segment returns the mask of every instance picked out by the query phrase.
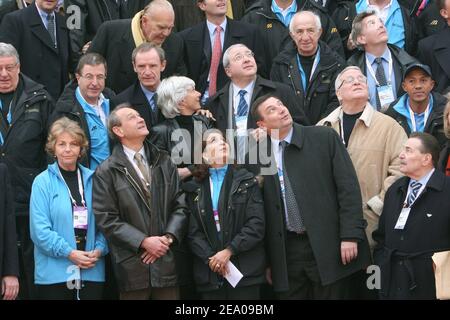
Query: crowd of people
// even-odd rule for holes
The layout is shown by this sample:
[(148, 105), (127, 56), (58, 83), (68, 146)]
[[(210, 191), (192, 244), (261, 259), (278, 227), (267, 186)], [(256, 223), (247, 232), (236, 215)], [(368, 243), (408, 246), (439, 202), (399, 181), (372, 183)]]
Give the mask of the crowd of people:
[[(450, 270), (450, 266), (435, 266), (434, 254), (450, 252), (450, 92), (450, 0), (22, 0), (1, 2), (0, 8), (0, 299), (91, 300), (110, 299), (133, 300), (201, 299), (210, 300), (301, 299), (434, 299), (443, 297), (435, 268)], [(369, 270), (376, 266), (376, 281), (369, 284)]]

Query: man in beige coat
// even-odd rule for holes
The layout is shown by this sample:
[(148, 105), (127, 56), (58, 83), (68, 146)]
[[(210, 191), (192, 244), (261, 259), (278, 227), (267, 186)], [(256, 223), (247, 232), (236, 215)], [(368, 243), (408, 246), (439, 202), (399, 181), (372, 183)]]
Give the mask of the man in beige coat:
[(363, 202), (364, 218), (369, 222), (366, 231), (372, 251), (375, 244), (371, 235), (378, 225), (378, 220), (383, 208), (383, 201), (385, 192), (392, 183), (401, 176), (399, 169), (399, 155), (407, 137), (401, 126), (388, 116), (376, 111), (368, 101), (368, 94), (367, 79), (358, 67), (351, 66), (344, 69), (336, 78), (335, 87), (340, 104), (330, 115), (320, 121), (318, 125), (330, 126), (336, 130), (346, 146), (358, 176)]

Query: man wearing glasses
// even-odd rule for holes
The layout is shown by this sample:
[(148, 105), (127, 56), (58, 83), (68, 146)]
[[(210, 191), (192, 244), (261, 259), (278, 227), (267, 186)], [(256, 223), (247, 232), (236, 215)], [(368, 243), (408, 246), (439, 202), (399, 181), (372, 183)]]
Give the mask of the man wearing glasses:
[[(366, 78), (358, 67), (351, 66), (344, 69), (337, 77), (335, 84), (336, 93), (341, 105), (318, 124), (328, 126), (336, 130), (347, 149), (356, 171), (360, 186), (363, 203), (363, 211), (364, 217), (368, 224), (366, 231), (370, 246), (373, 251), (375, 244), (371, 236), (372, 232), (377, 229), (379, 217), (383, 208), (385, 191), (401, 176), (399, 169), (400, 164), (399, 155), (407, 137), (401, 126), (388, 116), (376, 111), (368, 101), (369, 92)], [(355, 296), (361, 298), (376, 297), (374, 292), (372, 296), (368, 291), (359, 291), (365, 287), (366, 282), (364, 278), (357, 280), (356, 277), (354, 283), (356, 291)]]
[(34, 267), (33, 244), (30, 238), (29, 229), (29, 202), (33, 179), (47, 167), (47, 158), (44, 150), (47, 137), (48, 120), (53, 109), (53, 103), (49, 93), (45, 90), (43, 85), (37, 83), (21, 73), (21, 65), (18, 52), (12, 45), (0, 42), (0, 163), (5, 163), (12, 183), (18, 240), (20, 244), (19, 250), (20, 260), (20, 299), (36, 299), (34, 283)]
[(94, 53), (90, 53), (83, 56), (80, 60), (76, 70), (76, 81), (69, 82), (57, 103), (54, 114), (52, 116), (52, 122), (64, 116), (78, 122), (85, 132), (88, 138), (90, 147), (86, 156), (82, 161), (83, 164), (93, 170), (104, 160), (110, 155), (110, 150), (107, 129), (107, 121), (110, 111), (110, 105), (109, 98), (115, 95), (110, 89), (105, 88), (106, 72), (107, 68), (105, 59), (101, 55)]

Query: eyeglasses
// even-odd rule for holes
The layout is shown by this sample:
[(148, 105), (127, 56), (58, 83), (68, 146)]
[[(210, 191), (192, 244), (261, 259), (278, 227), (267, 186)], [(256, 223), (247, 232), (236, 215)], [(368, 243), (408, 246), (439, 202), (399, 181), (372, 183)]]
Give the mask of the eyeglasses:
[(101, 74), (99, 75), (86, 74), (87, 75), (82, 75), (80, 76), (88, 80), (89, 81), (94, 81), (92, 80), (97, 79), (99, 82), (104, 81), (105, 81), (106, 77), (106, 76)]
[(356, 81), (358, 81), (360, 83), (366, 83), (367, 79), (365, 76), (361, 75), (360, 75), (356, 77), (350, 76), (342, 80), (341, 84), (339, 85), (338, 89), (342, 87), (344, 83), (351, 84), (352, 84)]
[(237, 54), (231, 59), (235, 62), (238, 62), (242, 60), (245, 57), (249, 58), (253, 58), (254, 57), (254, 53), (250, 51), (248, 51), (242, 54), (242, 53)]
[(16, 68), (18, 64), (19, 63), (16, 63), (12, 65), (0, 66), (0, 72), (4, 71), (2, 70), (4, 69), (9, 73), (13, 72)]

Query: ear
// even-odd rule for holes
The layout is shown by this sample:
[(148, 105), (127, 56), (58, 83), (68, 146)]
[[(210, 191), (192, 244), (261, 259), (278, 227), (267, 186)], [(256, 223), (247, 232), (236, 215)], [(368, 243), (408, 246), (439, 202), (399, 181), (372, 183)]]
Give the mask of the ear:
[(432, 85), (431, 89), (432, 91), (435, 85), (435, 81), (433, 80), (431, 80), (431, 87)]
[(366, 40), (365, 36), (363, 35), (359, 35), (356, 40), (357, 40), (357, 44), (364, 45), (367, 43)]
[(320, 28), (318, 32), (319, 34), (319, 38), (320, 38), (323, 32), (323, 31), (322, 27), (321, 30)]
[(402, 88), (404, 92), (406, 92), (406, 88), (405, 81), (403, 81), (401, 85), (402, 85)]
[(199, 3), (197, 3), (199, 8), (203, 11), (207, 10), (206, 9), (206, 5), (203, 0), (199, 1), (196, 1)]
[(136, 67), (135, 62), (132, 62), (134, 72), (137, 73), (137, 71)]
[(166, 60), (163, 60), (161, 64), (161, 72), (163, 72), (165, 70), (167, 62)]
[(441, 9), (440, 12), (440, 14), (443, 18), (447, 20), (449, 17), (449, 15), (447, 9), (443, 8), (445, 9)]
[(76, 77), (78, 83), (80, 78), (81, 78), (80, 74), (76, 73), (75, 75)]
[(122, 128), (118, 127), (119, 126), (114, 126), (112, 129), (113, 133), (118, 137), (123, 138), (124, 136), (124, 134)]
[(340, 104), (341, 104), (341, 92), (340, 94), (341, 88), (340, 88), (335, 92), (337, 93), (335, 93), (337, 97)]
[(224, 67), (225, 72), (227, 76), (227, 77), (231, 78), (232, 74), (231, 70), (230, 70), (229, 66), (225, 68)]

